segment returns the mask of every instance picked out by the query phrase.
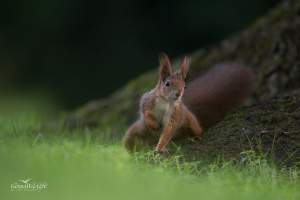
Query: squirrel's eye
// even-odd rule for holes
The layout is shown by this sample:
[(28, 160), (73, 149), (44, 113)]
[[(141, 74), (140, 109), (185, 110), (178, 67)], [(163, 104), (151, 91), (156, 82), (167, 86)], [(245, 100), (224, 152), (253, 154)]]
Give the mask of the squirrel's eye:
[(166, 83), (166, 86), (170, 86), (170, 84), (168, 80)]
[(183, 88), (186, 89), (186, 86)]

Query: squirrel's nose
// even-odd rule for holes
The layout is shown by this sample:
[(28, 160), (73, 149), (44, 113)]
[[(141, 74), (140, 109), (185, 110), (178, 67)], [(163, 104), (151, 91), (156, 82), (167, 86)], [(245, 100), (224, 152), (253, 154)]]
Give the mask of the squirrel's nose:
[(176, 97), (180, 97), (181, 93), (182, 92), (176, 91), (175, 93)]

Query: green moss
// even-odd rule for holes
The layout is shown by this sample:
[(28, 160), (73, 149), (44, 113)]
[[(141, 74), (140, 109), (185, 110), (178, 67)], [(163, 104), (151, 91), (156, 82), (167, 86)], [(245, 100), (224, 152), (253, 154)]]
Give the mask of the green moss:
[(295, 101), (293, 101), (288, 103), (287, 103), (280, 106), (282, 109), (291, 109), (293, 104)]
[(243, 128), (245, 125), (244, 124), (240, 124), (237, 126)]

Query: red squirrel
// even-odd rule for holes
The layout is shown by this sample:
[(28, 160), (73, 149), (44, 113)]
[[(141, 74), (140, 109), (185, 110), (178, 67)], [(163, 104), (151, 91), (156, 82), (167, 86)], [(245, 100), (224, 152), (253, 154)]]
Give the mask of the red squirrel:
[(250, 68), (236, 63), (226, 63), (220, 64), (211, 69), (205, 76), (199, 77), (193, 81), (186, 88), (185, 81), (190, 62), (186, 56), (180, 69), (172, 73), (170, 61), (166, 54), (162, 53), (159, 56), (159, 78), (157, 86), (152, 90), (143, 95), (140, 102), (140, 118), (128, 129), (125, 140), (125, 147), (129, 150), (138, 149), (142, 146), (156, 146), (157, 152), (169, 153), (166, 145), (171, 141), (178, 143), (186, 139), (192, 140), (199, 139), (204, 129), (209, 127), (240, 103), (246, 97), (251, 93), (254, 81), (254, 76)]

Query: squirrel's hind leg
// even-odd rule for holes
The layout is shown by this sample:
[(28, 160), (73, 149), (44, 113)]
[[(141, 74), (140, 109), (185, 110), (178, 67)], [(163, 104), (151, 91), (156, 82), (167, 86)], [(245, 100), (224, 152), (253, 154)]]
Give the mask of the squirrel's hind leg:
[(203, 130), (199, 124), (198, 120), (196, 118), (192, 113), (188, 111), (186, 119), (184, 123), (184, 125), (183, 129), (185, 132), (184, 134), (189, 136), (189, 140), (192, 141), (196, 140), (200, 140), (200, 137), (203, 131)]
[(151, 132), (145, 124), (140, 120), (138, 120), (129, 128), (126, 134), (126, 138), (124, 137), (123, 136), (122, 145), (124, 141), (125, 138), (125, 147), (129, 150), (131, 151), (135, 149), (137, 151), (139, 151), (143, 146), (147, 146), (147, 140), (148, 138), (151, 134)]

